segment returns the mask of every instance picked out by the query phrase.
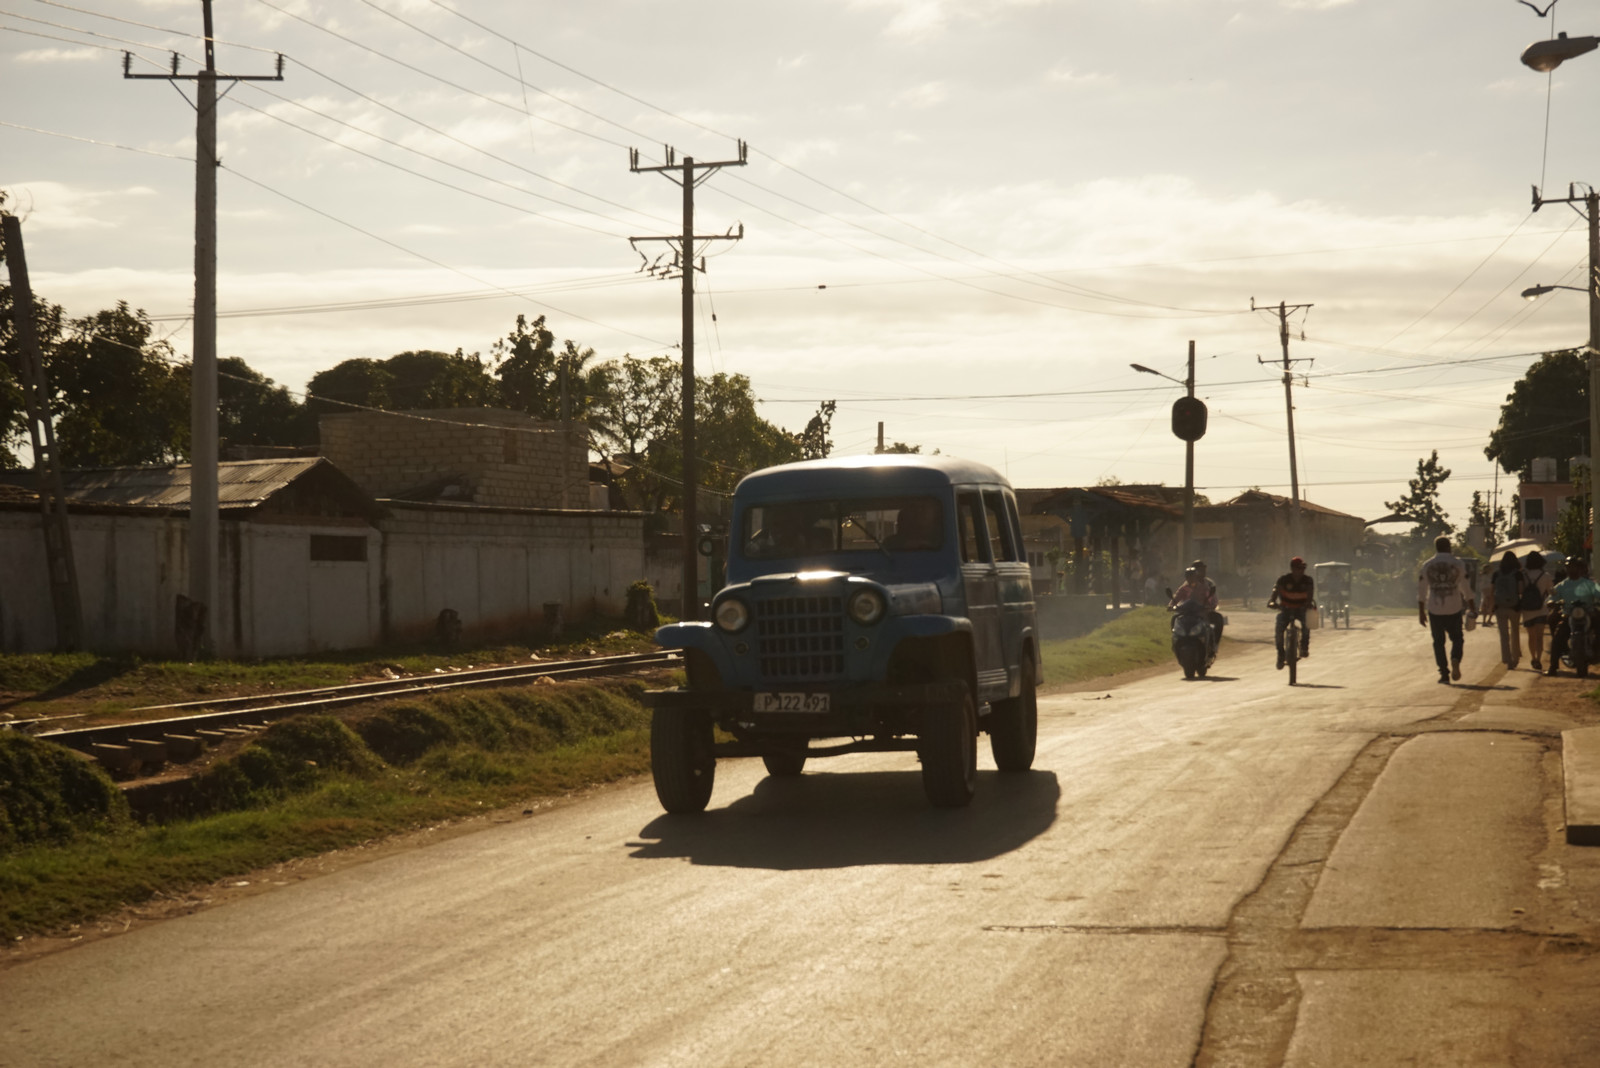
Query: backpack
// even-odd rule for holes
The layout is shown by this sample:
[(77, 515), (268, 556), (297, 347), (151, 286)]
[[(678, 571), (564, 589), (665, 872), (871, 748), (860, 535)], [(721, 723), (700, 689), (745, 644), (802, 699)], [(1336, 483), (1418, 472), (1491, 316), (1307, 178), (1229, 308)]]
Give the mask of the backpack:
[(1521, 611), (1531, 611), (1543, 608), (1544, 598), (1536, 580), (1529, 576), (1516, 604), (1517, 609)]
[(1526, 581), (1520, 568), (1510, 571), (1498, 570), (1493, 573), (1491, 580), (1495, 603), (1513, 609), (1518, 608)]

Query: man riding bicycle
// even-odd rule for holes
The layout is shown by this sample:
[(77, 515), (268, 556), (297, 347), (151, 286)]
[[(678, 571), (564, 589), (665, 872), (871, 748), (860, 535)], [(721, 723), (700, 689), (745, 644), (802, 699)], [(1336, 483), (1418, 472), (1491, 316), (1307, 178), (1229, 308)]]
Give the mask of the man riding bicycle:
[(1297, 555), (1290, 560), (1290, 572), (1279, 577), (1268, 601), (1268, 607), (1280, 609), (1275, 626), (1275, 640), (1278, 670), (1286, 666), (1286, 652), (1284, 646), (1284, 632), (1291, 619), (1297, 620), (1300, 626), (1299, 658), (1309, 657), (1309, 631), (1306, 620), (1306, 610), (1314, 605), (1314, 579), (1306, 573), (1306, 562)]

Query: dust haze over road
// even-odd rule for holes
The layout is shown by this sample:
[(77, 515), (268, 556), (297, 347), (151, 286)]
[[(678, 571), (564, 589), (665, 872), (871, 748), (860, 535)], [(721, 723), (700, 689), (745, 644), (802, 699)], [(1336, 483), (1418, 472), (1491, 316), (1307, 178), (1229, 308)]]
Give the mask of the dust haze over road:
[(1579, 686), (1501, 670), (1492, 634), (1470, 633), (1462, 685), (1437, 685), (1425, 634), (1411, 618), (1357, 617), (1353, 631), (1317, 631), (1297, 688), (1273, 668), (1269, 615), (1237, 615), (1212, 679), (1185, 683), (1177, 669), (1112, 689), (1042, 697), (1039, 753), (1032, 774), (1000, 777), (985, 760), (973, 806), (953, 812), (927, 807), (914, 754), (861, 754), (812, 762), (800, 779), (766, 779), (759, 760), (724, 761), (704, 817), (664, 817), (648, 782), (627, 785), (526, 820), (504, 824), (0, 970), (0, 1065), (503, 1065), (950, 1064), (1060, 1065), (1600, 1064), (1600, 853), (1562, 842), (1559, 730), (1596, 717), (1570, 699)]

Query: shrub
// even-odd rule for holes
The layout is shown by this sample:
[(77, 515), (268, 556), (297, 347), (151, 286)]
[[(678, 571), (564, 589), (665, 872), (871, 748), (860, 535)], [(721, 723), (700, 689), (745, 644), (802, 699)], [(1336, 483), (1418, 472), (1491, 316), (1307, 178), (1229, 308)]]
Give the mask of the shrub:
[(13, 731), (0, 731), (0, 853), (33, 842), (65, 840), (79, 832), (103, 829), (128, 820), (128, 806), (121, 792), (103, 771), (66, 748)]

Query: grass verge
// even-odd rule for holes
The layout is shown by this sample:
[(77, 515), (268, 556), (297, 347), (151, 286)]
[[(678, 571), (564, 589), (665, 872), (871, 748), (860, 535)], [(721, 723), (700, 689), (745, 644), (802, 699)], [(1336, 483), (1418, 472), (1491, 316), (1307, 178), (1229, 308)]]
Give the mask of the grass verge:
[(385, 677), (424, 674), (497, 664), (525, 663), (534, 658), (549, 659), (655, 651), (652, 636), (630, 630), (616, 620), (595, 619), (586, 622), (558, 643), (492, 643), (451, 650), (425, 645), (326, 653), (311, 657), (286, 657), (236, 661), (219, 660), (194, 662), (147, 660), (135, 655), (100, 656), (93, 653), (0, 654), (0, 718), (24, 719), (40, 715), (117, 713), (142, 706), (236, 695), (317, 688)]
[(1075, 638), (1043, 641), (1041, 647), (1046, 689), (1163, 663), (1171, 659), (1169, 616), (1164, 608), (1145, 606), (1131, 610), (1086, 635)]
[(59, 930), (117, 910), (237, 874), (538, 797), (556, 795), (645, 772), (649, 768), (648, 713), (637, 700), (644, 683), (632, 681), (552, 684), (457, 694), (388, 704), (345, 720), (322, 716), (281, 721), (244, 749), (195, 778), (187, 803), (193, 815), (158, 826), (138, 825), (97, 787), (80, 781), (84, 774), (104, 780), (102, 772), (73, 758), (60, 759), (58, 746), (12, 734), (13, 765), (33, 770), (27, 781), (0, 796), (8, 826), (29, 828), (0, 838), (0, 936), (7, 940)]

